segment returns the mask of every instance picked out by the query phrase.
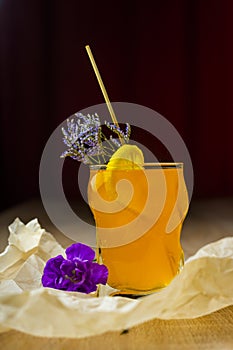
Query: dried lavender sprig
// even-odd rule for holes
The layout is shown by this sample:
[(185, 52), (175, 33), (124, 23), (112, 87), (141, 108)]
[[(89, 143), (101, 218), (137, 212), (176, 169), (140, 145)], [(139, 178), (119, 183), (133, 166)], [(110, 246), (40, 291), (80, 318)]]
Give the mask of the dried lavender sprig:
[(121, 146), (120, 141), (119, 143), (118, 139), (113, 138), (111, 134), (110, 138), (111, 142), (118, 148)]
[[(120, 141), (110, 136), (110, 140), (103, 134), (99, 117), (97, 113), (93, 115), (87, 114), (86, 116), (81, 113), (76, 113), (72, 119), (67, 119), (67, 130), (62, 127), (63, 138), (63, 142), (68, 146), (68, 150), (62, 153), (61, 157), (69, 157), (82, 162), (85, 164), (102, 163), (106, 163), (112, 155), (121, 145)], [(124, 131), (114, 124), (105, 122), (106, 126), (121, 138), (123, 138), (128, 143), (131, 129), (128, 123)]]
[(105, 122), (106, 126), (112, 131), (117, 134), (120, 138), (123, 138), (127, 143), (129, 140), (129, 138), (131, 133), (131, 129), (129, 124), (127, 123), (126, 122), (126, 127), (125, 131), (122, 131), (118, 126), (114, 124), (109, 122)]

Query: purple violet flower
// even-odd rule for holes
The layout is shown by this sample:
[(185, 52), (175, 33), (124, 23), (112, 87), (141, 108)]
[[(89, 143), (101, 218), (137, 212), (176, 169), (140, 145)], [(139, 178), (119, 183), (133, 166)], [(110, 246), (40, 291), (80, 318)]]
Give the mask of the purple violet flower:
[(97, 284), (101, 284), (105, 285), (107, 282), (108, 274), (108, 270), (106, 266), (93, 262), (96, 253), (89, 247), (80, 243), (75, 243), (66, 249), (67, 260), (61, 254), (48, 260), (45, 266), (42, 278), (42, 285), (46, 287), (69, 291), (74, 291), (88, 294), (97, 290)]

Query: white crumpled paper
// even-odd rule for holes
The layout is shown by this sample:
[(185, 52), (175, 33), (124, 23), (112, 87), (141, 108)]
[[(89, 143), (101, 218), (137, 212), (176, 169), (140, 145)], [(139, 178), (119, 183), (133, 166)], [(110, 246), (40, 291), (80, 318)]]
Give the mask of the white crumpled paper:
[(64, 250), (51, 235), (41, 228), (36, 219), (25, 225), (17, 218), (10, 227), (9, 245), (0, 256), (0, 331), (2, 332), (12, 329), (33, 335), (47, 337), (57, 337), (78, 338), (96, 335), (109, 331), (119, 331), (155, 318), (170, 319), (193, 318), (208, 314), (222, 308), (233, 304), (233, 237), (225, 238), (204, 247), (187, 261), (181, 273), (177, 275), (170, 285), (164, 289), (152, 295), (135, 300), (121, 297), (112, 297), (106, 296), (97, 298), (89, 295), (60, 291), (41, 287), (41, 277), (45, 262), (50, 258), (59, 254), (64, 254)]

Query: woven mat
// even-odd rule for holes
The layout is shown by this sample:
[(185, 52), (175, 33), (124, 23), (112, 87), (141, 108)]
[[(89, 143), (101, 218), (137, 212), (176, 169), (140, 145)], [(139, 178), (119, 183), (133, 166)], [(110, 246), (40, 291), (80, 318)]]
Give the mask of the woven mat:
[(15, 331), (10, 331), (0, 335), (0, 340), (1, 348), (5, 350), (21, 349), (24, 350), (30, 349), (37, 350), (41, 349), (45, 350), (50, 349), (64, 350), (62, 349), (77, 350), (107, 349), (116, 350), (120, 349), (125, 350), (181, 350), (233, 350), (233, 307), (231, 306), (204, 317), (191, 320), (174, 320), (170, 321), (158, 320), (154, 320), (132, 328), (121, 333), (113, 332), (108, 332), (100, 336), (92, 337), (78, 340), (74, 340), (62, 338), (56, 339), (35, 337)]

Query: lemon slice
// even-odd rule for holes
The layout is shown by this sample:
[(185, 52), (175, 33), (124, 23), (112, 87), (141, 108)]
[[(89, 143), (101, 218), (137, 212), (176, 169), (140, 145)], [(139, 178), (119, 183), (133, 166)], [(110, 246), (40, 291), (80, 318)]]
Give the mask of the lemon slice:
[(144, 157), (142, 151), (137, 147), (138, 146), (125, 144), (120, 147), (112, 156), (109, 161), (107, 165), (107, 170), (113, 170), (117, 169), (122, 170), (135, 169), (140, 168), (143, 166), (144, 162)]
[(106, 167), (106, 170), (100, 170), (92, 180), (92, 186), (94, 190), (100, 193), (103, 199), (111, 201), (117, 199), (116, 185), (123, 175), (123, 172), (121, 175), (116, 173), (115, 171), (123, 171), (134, 170), (138, 169), (138, 170), (143, 168), (144, 160), (143, 152), (135, 145), (131, 145), (125, 144), (120, 147), (112, 156)]
[(120, 147), (112, 156), (106, 167), (106, 170), (100, 171), (96, 174), (95, 181), (95, 189), (100, 192), (102, 197), (106, 200), (110, 200), (111, 201), (117, 198), (116, 185), (118, 181), (122, 178), (124, 178), (123, 173), (120, 174), (118, 171), (122, 172), (130, 170), (142, 169), (144, 162), (144, 157), (142, 152), (137, 146), (133, 145), (127, 145), (125, 144)]

